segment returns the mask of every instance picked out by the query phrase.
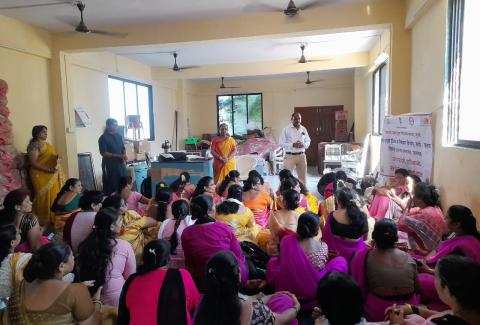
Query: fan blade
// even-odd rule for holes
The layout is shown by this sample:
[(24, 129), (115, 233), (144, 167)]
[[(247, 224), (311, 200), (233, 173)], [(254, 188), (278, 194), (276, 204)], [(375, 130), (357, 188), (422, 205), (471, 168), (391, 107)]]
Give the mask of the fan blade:
[(195, 69), (201, 67), (199, 66), (181, 66), (183, 67), (179, 67), (179, 71), (180, 70)]
[(318, 6), (326, 6), (334, 4), (338, 1), (334, 0), (324, 0), (320, 1), (318, 0), (314, 0), (316, 1), (311, 1), (311, 2), (304, 5), (297, 7), (301, 10), (304, 10), (312, 8)]
[(266, 4), (253, 2), (248, 4), (243, 7), (243, 12), (251, 13), (266, 12), (281, 12), (282, 10), (283, 9), (279, 8)]
[(128, 33), (112, 32), (97, 30), (90, 30), (90, 33), (100, 35), (111, 37), (120, 38), (126, 38), (128, 35)]
[(20, 9), (26, 8), (43, 7), (59, 5), (67, 4), (74, 5), (76, 4), (76, 1), (57, 1), (55, 2), (50, 2), (34, 4), (27, 5), (29, 4), (23, 5), (12, 6), (4, 7), (0, 7), (0, 10)]
[(325, 58), (323, 59), (318, 59), (308, 60), (306, 61), (307, 63), (312, 62), (322, 62), (331, 61), (331, 58)]
[(224, 89), (237, 89), (242, 87), (234, 86), (225, 86), (221, 88)]

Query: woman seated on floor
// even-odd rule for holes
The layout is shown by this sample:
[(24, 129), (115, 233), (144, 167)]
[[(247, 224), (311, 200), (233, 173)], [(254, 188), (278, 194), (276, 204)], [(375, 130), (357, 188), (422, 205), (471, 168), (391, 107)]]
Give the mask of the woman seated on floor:
[(173, 192), (174, 193), (180, 198), (190, 200), (195, 190), (196, 186), (190, 182), (190, 174), (187, 172), (182, 172), (177, 179), (170, 184), (170, 187)]
[(190, 272), (195, 280), (199, 289), (203, 290), (203, 279), (205, 267), (208, 260), (216, 253), (223, 250), (228, 250), (232, 252), (238, 260), (241, 269), (242, 283), (246, 283), (248, 276), (245, 259), (237, 239), (230, 227), (223, 223), (216, 221), (214, 217), (213, 202), (210, 196), (204, 195), (200, 195), (192, 199), (190, 206), (192, 215), (192, 219), (196, 220), (195, 224), (186, 228), (183, 232), (181, 238), (182, 246), (184, 251), (186, 267)]
[(122, 227), (122, 216), (119, 210), (110, 207), (101, 209), (96, 215), (93, 230), (87, 238), (79, 245), (78, 264), (78, 274), (81, 281), (94, 280), (94, 284), (89, 292), (93, 293), (103, 286), (101, 296), (101, 300), (103, 304), (111, 306), (118, 306), (121, 290), (127, 278), (136, 271), (136, 266), (135, 255), (131, 245), (125, 240), (117, 239)]
[(32, 254), (14, 253), (14, 249), (20, 241), (20, 233), (14, 224), (2, 224), (0, 227), (0, 310), (5, 308), (13, 289), (17, 287), (23, 279), (23, 271)]
[(261, 190), (269, 194), (272, 200), (275, 200), (275, 193), (272, 188), (269, 182), (265, 181), (263, 177), (261, 175), (256, 169), (249, 170), (248, 177), (255, 176), (259, 178), (260, 180), (261, 186)]
[(101, 304), (99, 299), (101, 288), (96, 289), (92, 299), (86, 286), (81, 283), (70, 283), (62, 281), (62, 277), (72, 271), (74, 267), (74, 258), (69, 246), (62, 242), (54, 242), (43, 246), (35, 252), (25, 268), (24, 273), (25, 281), (22, 281), (10, 298), (7, 311), (3, 315), (2, 324), (34, 324), (38, 325), (63, 324), (100, 324), (101, 320), (100, 310)]
[(337, 190), (335, 195), (336, 199), (337, 210), (328, 215), (322, 235), (322, 240), (327, 243), (329, 250), (342, 256), (349, 262), (357, 251), (367, 247), (364, 241), (366, 238), (369, 230), (368, 223), (368, 217), (362, 209), (363, 203), (357, 193), (353, 190), (346, 187), (342, 187)]
[(150, 203), (150, 199), (145, 197), (140, 193), (132, 190), (132, 178), (129, 176), (122, 176), (119, 181), (119, 186), (117, 194), (121, 196), (126, 203), (128, 210), (132, 210), (135, 211), (141, 215), (144, 215), (145, 211), (145, 207)]
[(161, 222), (172, 218), (171, 206), (178, 198), (167, 185), (167, 184), (163, 182), (159, 182), (156, 187), (155, 196), (147, 210), (146, 215), (151, 218), (155, 219)]
[(58, 215), (62, 215), (67, 214), (79, 209), (79, 202), (82, 195), (82, 185), (80, 180), (75, 178), (69, 178), (65, 183), (56, 197), (51, 207), (51, 211)]
[(412, 200), (415, 207), (409, 210), (408, 216), (401, 216), (398, 222), (398, 226), (399, 230), (407, 233), (410, 246), (414, 254), (422, 256), (426, 256), (432, 251), (437, 248), (441, 241), (443, 235), (447, 232), (447, 228), (442, 211), (440, 207), (440, 199), (438, 191), (435, 186), (424, 183), (419, 183), (415, 185), (414, 196)]
[[(116, 194), (114, 194), (104, 199), (102, 206), (104, 208), (112, 208), (120, 214), (122, 218), (122, 227), (120, 233), (119, 238), (128, 242), (132, 247), (136, 256), (140, 257), (143, 250), (144, 245), (149, 241), (157, 236), (158, 219), (151, 217), (143, 217), (133, 210), (128, 210), (126, 203), (122, 197)], [(162, 211), (159, 207), (158, 212)]]
[(181, 242), (181, 237), (185, 228), (195, 223), (190, 214), (190, 207), (188, 202), (184, 199), (179, 199), (172, 204), (172, 209), (173, 219), (166, 219), (161, 226), (158, 233), (158, 238), (161, 239), (168, 240), (170, 244), (170, 256), (169, 267), (174, 268), (185, 268), (185, 257)]
[(192, 193), (192, 198), (193, 198), (200, 195), (206, 195), (211, 197), (213, 201), (214, 206), (215, 205), (219, 204), (223, 200), (221, 196), (216, 193), (216, 187), (213, 178), (209, 176), (204, 176), (199, 180), (195, 190), (193, 194)]
[(228, 194), (228, 188), (233, 185), (237, 185), (241, 184), (240, 175), (240, 173), (236, 170), (231, 170), (225, 177), (218, 185), (216, 190), (218, 195), (219, 195), (224, 198), (226, 198)]
[(244, 183), (244, 187), (243, 202), (245, 206), (249, 208), (253, 212), (256, 223), (262, 228), (266, 228), (268, 221), (268, 215), (271, 207), (272, 201), (270, 195), (262, 190), (262, 186), (260, 177), (252, 174)]
[(19, 229), (21, 237), (20, 241), (15, 248), (15, 252), (22, 252), (27, 253), (36, 251), (41, 246), (49, 242), (47, 237), (42, 236), (42, 228), (39, 223), (38, 219), (32, 212), (32, 203), (27, 193), (19, 189), (10, 192), (5, 196), (3, 204), (4, 208), (0, 212), (0, 224), (4, 225), (13, 223)]
[(320, 221), (319, 216), (311, 212), (305, 212), (299, 217), (296, 233), (291, 235), (286, 236), (281, 240), (280, 247), (280, 255), (277, 257), (273, 257), (268, 261), (266, 279), (268, 284), (276, 291), (289, 291), (296, 295), (300, 302), (303, 310), (311, 310), (317, 305), (316, 296), (316, 288), (320, 279), (330, 272), (348, 272), (348, 266), (346, 260), (342, 257), (337, 257), (332, 260), (328, 261), (328, 247), (324, 242), (314, 239), (318, 236)]
[(378, 187), (374, 189), (375, 195), (373, 200), (369, 209), (370, 215), (376, 219), (391, 218), (394, 216), (389, 211), (392, 202), (391, 198), (395, 197), (399, 199), (398, 202), (401, 203), (401, 210), (405, 209), (406, 204), (411, 197), (411, 195), (413, 188), (413, 179), (409, 178), (409, 172), (405, 169), (402, 168), (395, 170), (391, 186)]
[(454, 254), (461, 255), (471, 258), (475, 262), (480, 263), (480, 235), (477, 229), (476, 220), (469, 208), (461, 205), (453, 205), (448, 210), (445, 218), (447, 226), (451, 234), (450, 239), (442, 241), (438, 249), (434, 251), (423, 260), (419, 260), (419, 275), (421, 291), (422, 303), (426, 304), (433, 309), (443, 309), (444, 306), (437, 294), (435, 287), (434, 268), (437, 262), (442, 258), (448, 255)]
[[(269, 255), (274, 256), (278, 255), (278, 247), (282, 238), (287, 235), (295, 234), (297, 229), (299, 214), (297, 211), (300, 199), (300, 195), (296, 190), (290, 189), (283, 192), (281, 196), (277, 197), (282, 199), (282, 203), (283, 209), (271, 211), (268, 220), (268, 228), (270, 232), (270, 235), (267, 243), (266, 250)], [(265, 240), (261, 239), (262, 247)], [(263, 238), (263, 236), (259, 237)]]
[(283, 324), (297, 324), (296, 318), (297, 314), (300, 309), (300, 304), (294, 295), (286, 292), (277, 293), (269, 296), (253, 297), (246, 296), (239, 294), (241, 272), (237, 258), (231, 252), (223, 251), (214, 255), (208, 262), (205, 269), (205, 277), (206, 289), (195, 316), (195, 324), (202, 325), (247, 324), (255, 325), (260, 324), (278, 325)]
[(365, 300), (365, 314), (368, 321), (380, 321), (384, 319), (384, 310), (394, 304), (412, 303), (416, 305), (419, 301), (419, 286), (417, 270), (417, 265), (411, 256), (407, 253), (395, 247), (395, 243), (398, 241), (397, 228), (393, 220), (389, 219), (383, 219), (376, 222), (373, 233), (373, 239), (375, 244), (373, 249), (366, 248), (356, 253), (351, 262), (350, 268), (353, 277), (359, 284), (362, 289)]
[(414, 324), (422, 324), (426, 325), (441, 324), (463, 325), (474, 324), (480, 324), (480, 299), (477, 298), (480, 291), (480, 265), (466, 257), (453, 255), (449, 255), (439, 260), (436, 267), (435, 274), (435, 285), (438, 295), (445, 304), (449, 307), (448, 311), (441, 313), (422, 307), (409, 304), (389, 309), (387, 312), (390, 316), (391, 324), (405, 325)]
[(63, 232), (63, 239), (72, 249), (74, 256), (78, 251), (78, 247), (81, 242), (86, 239), (89, 234), (91, 233), (95, 218), (96, 213), (100, 210), (104, 196), (101, 191), (85, 191), (79, 202), (80, 211), (72, 214), (65, 224)]
[(227, 224), (231, 228), (239, 242), (246, 241), (256, 243), (256, 238), (261, 228), (256, 223), (254, 217), (253, 212), (242, 203), (243, 195), (243, 191), (241, 185), (233, 184), (228, 189), (227, 199), (216, 207), (216, 214), (215, 216), (216, 220)]
[(130, 276), (123, 287), (118, 310), (118, 325), (139, 324), (168, 324), (183, 325), (192, 324), (191, 316), (198, 305), (200, 300), (200, 295), (190, 274), (186, 269), (167, 268), (170, 254), (170, 243), (164, 240), (153, 240), (145, 246), (142, 257), (143, 263), (136, 273)]

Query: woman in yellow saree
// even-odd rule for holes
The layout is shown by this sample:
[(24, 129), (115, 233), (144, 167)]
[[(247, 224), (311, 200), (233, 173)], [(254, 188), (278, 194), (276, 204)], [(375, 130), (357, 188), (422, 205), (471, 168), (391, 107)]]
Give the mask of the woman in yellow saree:
[(55, 219), (55, 215), (50, 209), (63, 183), (63, 176), (58, 163), (58, 157), (53, 146), (46, 142), (47, 136), (47, 127), (42, 125), (35, 125), (32, 130), (32, 138), (27, 148), (30, 165), (30, 176), (34, 191), (33, 210), (38, 217), (41, 224), (53, 224)]
[(232, 170), (236, 170), (236, 161), (234, 158), (237, 151), (237, 143), (232, 137), (228, 136), (228, 126), (225, 122), (219, 125), (219, 136), (212, 140), (211, 148), (211, 152), (214, 158), (213, 167), (214, 176), (214, 180), (215, 184), (221, 182), (228, 174)]

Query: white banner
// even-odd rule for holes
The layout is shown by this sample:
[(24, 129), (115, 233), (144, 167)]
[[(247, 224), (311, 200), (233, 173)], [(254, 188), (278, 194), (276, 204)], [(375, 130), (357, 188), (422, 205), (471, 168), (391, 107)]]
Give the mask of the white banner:
[(403, 168), (407, 170), (412, 174), (419, 176), (424, 181), (431, 181), (433, 157), (432, 128), (431, 129), (432, 114), (407, 114), (398, 116), (386, 116), (383, 127), (380, 158), (380, 174), (389, 177), (393, 176), (396, 169)]

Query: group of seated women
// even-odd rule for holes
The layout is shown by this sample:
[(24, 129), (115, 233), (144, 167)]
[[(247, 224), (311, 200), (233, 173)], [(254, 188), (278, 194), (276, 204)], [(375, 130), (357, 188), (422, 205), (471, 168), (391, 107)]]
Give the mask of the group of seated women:
[[(436, 188), (398, 172), (393, 185), (360, 190), (344, 174), (324, 175), (318, 184), (324, 195), (320, 202), (286, 169), (280, 173), (280, 185), (276, 193), (257, 171), (252, 171), (242, 185), (237, 171), (232, 171), (216, 186), (210, 176), (202, 177), (196, 185), (189, 183), (190, 176), (185, 172), (171, 185), (159, 183), (151, 200), (131, 190), (131, 178), (122, 178), (117, 192), (107, 197), (96, 191), (81, 191), (79, 180), (68, 180), (51, 209), (65, 216), (62, 239), (45, 237), (37, 218), (32, 214), (30, 197), (20, 190), (11, 191), (4, 200), (4, 209), (0, 211), (0, 304), (2, 323), (9, 324), (98, 324), (116, 321), (121, 324), (289, 324), (305, 323), (353, 325), (371, 322), (390, 324), (480, 324), (480, 306), (474, 298), (479, 289), (480, 238), (472, 212), (466, 206), (452, 205), (443, 217)], [(458, 277), (457, 268), (466, 274)], [(370, 215), (377, 208), (375, 218)]]

